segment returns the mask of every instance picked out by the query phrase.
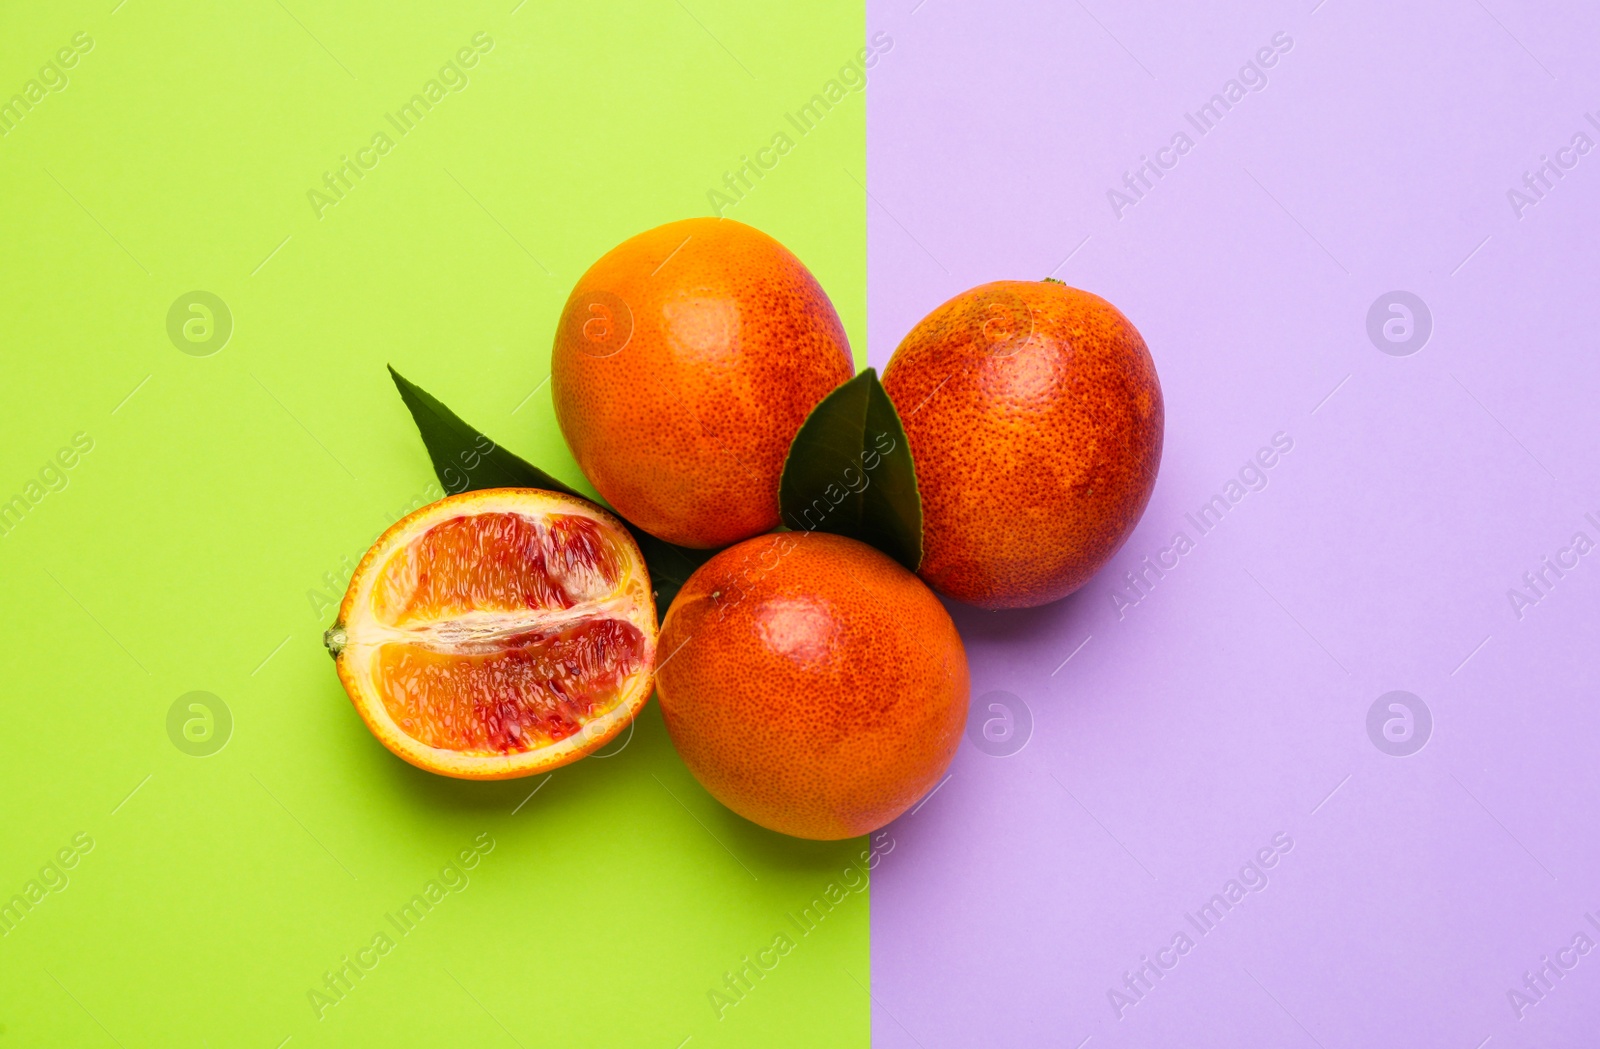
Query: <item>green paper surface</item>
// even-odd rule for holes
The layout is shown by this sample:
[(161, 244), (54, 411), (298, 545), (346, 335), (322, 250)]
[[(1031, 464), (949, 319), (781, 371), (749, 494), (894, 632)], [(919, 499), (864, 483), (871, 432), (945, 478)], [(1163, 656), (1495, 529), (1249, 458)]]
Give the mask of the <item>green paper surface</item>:
[[(369, 736), (344, 696), (320, 640), (355, 562), (389, 522), (442, 493), (384, 365), (388, 362), (523, 456), (588, 492), (555, 426), (547, 380), (553, 325), (572, 283), (597, 256), (638, 230), (716, 207), (783, 240), (828, 288), (863, 361), (865, 308), (864, 99), (853, 91), (804, 135), (785, 120), (852, 60), (863, 42), (862, 6), (832, 1), (779, 11), (724, 2), (320, 5), (298, 0), (235, 4), (104, 2), (11, 6), (0, 17), (0, 107), (0, 179), (0, 501), (5, 708), (0, 913), (0, 1046), (770, 1046), (866, 1046), (869, 1036), (868, 892), (855, 869), (869, 842), (809, 843), (778, 837), (732, 815), (702, 791), (670, 748), (653, 702), (621, 743), (547, 778), (479, 785), (430, 776), (395, 759)], [(725, 177), (782, 133), (793, 145), (729, 208)], [(735, 996), (724, 980), (749, 960), (772, 963)]]

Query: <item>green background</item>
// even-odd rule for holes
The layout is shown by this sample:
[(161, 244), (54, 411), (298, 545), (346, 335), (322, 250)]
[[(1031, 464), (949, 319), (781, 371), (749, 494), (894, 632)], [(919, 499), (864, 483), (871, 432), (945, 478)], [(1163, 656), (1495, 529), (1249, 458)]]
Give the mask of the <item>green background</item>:
[[(581, 485), (554, 423), (546, 380), (555, 317), (580, 272), (613, 244), (656, 223), (710, 212), (706, 193), (772, 136), (864, 43), (862, 5), (840, 1), (758, 11), (730, 2), (421, 4), (197, 3), (104, 0), (99, 4), (10, 5), (0, 19), (0, 101), (19, 91), (80, 30), (95, 41), (68, 77), (0, 140), (0, 501), (20, 494), (80, 431), (94, 445), (0, 542), (5, 702), (0, 901), (20, 891), (80, 831), (95, 841), (69, 877), (0, 940), (0, 1046), (549, 1045), (867, 1045), (869, 1033), (868, 893), (850, 896), (782, 962), (719, 1022), (706, 995), (860, 854), (865, 841), (819, 844), (782, 839), (732, 816), (699, 788), (669, 746), (653, 703), (627, 744), (541, 779), (471, 785), (425, 774), (389, 755), (363, 729), (319, 641), (351, 564), (394, 517), (435, 490), (424, 449), (382, 366), (390, 362), (512, 450)], [(764, 228), (796, 251), (831, 293), (861, 358), (865, 336), (864, 103), (858, 92), (803, 139), (727, 216)], [(307, 993), (483, 831), (497, 846), (413, 933), (319, 1021)], [(234, 318), (230, 341), (209, 357), (181, 352), (167, 334), (168, 307), (196, 288), (221, 296)], [(192, 689), (215, 693), (232, 713), (232, 737), (214, 756), (190, 757), (168, 737), (167, 710)], [(480, 31), (494, 40), (468, 78), (403, 139), (384, 120)], [(306, 193), (381, 130), (396, 147), (319, 220)]]

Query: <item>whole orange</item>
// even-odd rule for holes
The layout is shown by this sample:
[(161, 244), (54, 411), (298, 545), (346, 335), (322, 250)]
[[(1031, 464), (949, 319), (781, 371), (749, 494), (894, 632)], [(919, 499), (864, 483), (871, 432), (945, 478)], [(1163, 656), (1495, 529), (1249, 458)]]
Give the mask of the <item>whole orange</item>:
[(775, 239), (735, 220), (700, 218), (670, 223), (630, 238), (603, 256), (579, 279), (561, 315), (552, 353), (552, 391), (558, 424), (580, 467), (601, 495), (624, 517), (655, 536), (680, 545), (703, 548), (722, 546), (771, 529), (779, 523), (778, 483), (789, 444), (811, 409), (854, 371), (848, 341), (834, 307), (808, 269)]
[(677, 750), (700, 783), (728, 808), (767, 828), (798, 837), (831, 840), (867, 834), (894, 819), (933, 786), (954, 757), (966, 719), (969, 682), (964, 646), (947, 612), (929, 588), (888, 556), (855, 540), (829, 534), (793, 532), (763, 535), (716, 554), (686, 582), (666, 617), (658, 643), (657, 687), (665, 724)]
[(913, 455), (924, 516), (924, 554), (918, 572), (933, 588), (953, 598), (988, 608), (1029, 607), (1056, 601), (1077, 589), (1120, 548), (1138, 521), (1153, 489), (1162, 450), (1164, 407), (1155, 367), (1142, 336), (1120, 311), (1096, 295), (1055, 282), (1002, 281), (981, 285), (950, 299), (923, 319), (898, 346), (883, 375), (883, 385), (900, 414)]

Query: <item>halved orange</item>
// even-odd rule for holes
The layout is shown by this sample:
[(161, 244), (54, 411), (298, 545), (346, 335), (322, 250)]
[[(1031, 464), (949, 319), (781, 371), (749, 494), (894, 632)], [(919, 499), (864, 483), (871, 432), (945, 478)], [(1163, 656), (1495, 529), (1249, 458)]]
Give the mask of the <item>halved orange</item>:
[(625, 728), (651, 695), (657, 626), (648, 572), (633, 537), (613, 515), (575, 496), (533, 489), (488, 489), (450, 496), (406, 516), (380, 537), (356, 568), (335, 624), (324, 636), (340, 678), (358, 713), (383, 746), (420, 768), (460, 779), (505, 779), (551, 770), (598, 750)]

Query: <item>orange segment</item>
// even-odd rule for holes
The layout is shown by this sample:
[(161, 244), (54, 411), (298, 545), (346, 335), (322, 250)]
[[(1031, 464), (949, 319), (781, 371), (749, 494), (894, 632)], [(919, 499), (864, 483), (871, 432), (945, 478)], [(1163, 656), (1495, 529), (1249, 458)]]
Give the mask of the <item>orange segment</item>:
[(636, 626), (612, 619), (588, 620), (557, 631), (535, 632), (482, 647), (484, 651), (440, 650), (420, 645), (391, 643), (380, 646), (373, 673), (388, 714), (403, 731), (431, 746), (472, 753), (509, 753), (537, 748), (572, 737), (588, 722), (610, 710), (628, 677), (642, 666), (646, 638)]
[(614, 590), (624, 568), (624, 553), (599, 522), (585, 516), (550, 512), (543, 520), (515, 513), (489, 512), (444, 520), (409, 542), (384, 563), (375, 591), (374, 611), (380, 621), (395, 626), (459, 617), (471, 612), (570, 608), (579, 603), (600, 598)]
[(416, 512), (386, 531), (358, 566), (327, 642), (347, 692), (364, 721), (385, 747), (419, 767), (460, 778), (493, 779), (527, 775), (558, 767), (602, 747), (632, 719), (651, 693), (656, 627), (650, 584), (642, 557), (622, 523), (592, 504), (563, 494), (523, 489), (498, 489), (455, 495)]

